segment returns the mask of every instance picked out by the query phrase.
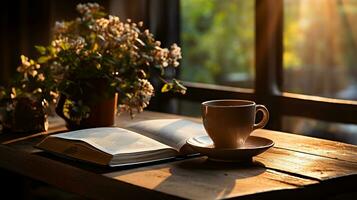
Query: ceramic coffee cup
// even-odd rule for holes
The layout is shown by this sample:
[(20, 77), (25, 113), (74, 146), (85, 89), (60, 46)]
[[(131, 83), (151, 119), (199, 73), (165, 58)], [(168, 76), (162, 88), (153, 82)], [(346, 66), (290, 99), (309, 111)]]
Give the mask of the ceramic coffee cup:
[[(217, 100), (207, 101), (202, 103), (202, 112), (203, 124), (206, 131), (212, 140), (214, 144), (215, 148), (239, 148), (243, 146), (246, 140), (249, 136), (253, 130), (264, 127), (267, 123), (269, 119), (269, 113), (266, 107), (262, 105), (258, 105), (252, 101), (240, 100), (226, 99), (221, 100)], [(256, 113), (260, 111), (263, 113), (263, 118), (259, 123), (255, 124)]]

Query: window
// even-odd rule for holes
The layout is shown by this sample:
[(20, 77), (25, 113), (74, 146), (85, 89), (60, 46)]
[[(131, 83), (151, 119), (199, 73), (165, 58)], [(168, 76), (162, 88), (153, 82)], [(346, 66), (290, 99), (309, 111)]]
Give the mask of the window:
[[(283, 41), (284, 39), (283, 67), (284, 73), (283, 90), (289, 92), (321, 96), (340, 99), (357, 100), (357, 56), (357, 27), (354, 22), (357, 18), (357, 0), (331, 0), (327, 1), (321, 0), (308, 1), (304, 0), (284, 0), (284, 30)], [(282, 129), (291, 132), (299, 133), (357, 144), (357, 125), (336, 123), (327, 123), (323, 121), (299, 117), (283, 116)]]
[[(346, 41), (344, 34), (352, 35), (350, 39), (356, 35), (356, 25), (349, 22), (349, 31), (341, 18), (335, 21), (318, 14), (321, 19), (302, 13), (301, 7), (326, 2), (326, 6), (336, 5), (335, 11), (330, 10), (329, 13), (338, 16), (345, 15), (349, 18), (354, 17), (357, 9), (356, 1), (338, 0), (327, 1), (323, 0), (306, 1), (280, 0), (256, 0), (254, 6), (255, 25), (254, 40), (254, 72), (252, 88), (248, 89), (239, 84), (226, 84), (215, 79), (211, 81), (206, 81), (199, 78), (195, 79), (193, 72), (186, 74), (185, 69), (181, 72), (183, 78), (192, 82), (185, 82), (189, 92), (184, 96), (176, 96), (176, 98), (183, 99), (185, 103), (181, 103), (181, 110), (187, 110), (195, 115), (199, 115), (199, 103), (208, 99), (230, 98), (249, 99), (267, 105), (271, 113), (268, 129), (292, 131), (286, 124), (294, 122), (297, 116), (300, 120), (316, 119), (316, 124), (330, 122), (357, 124), (357, 118), (353, 116), (357, 113), (357, 102), (347, 99), (355, 99), (337, 96), (342, 91), (355, 86), (356, 75), (351, 72), (356, 70), (357, 62), (347, 60), (355, 57), (349, 57), (348, 53), (356, 54), (356, 51), (350, 50), (356, 44)], [(326, 42), (331, 42), (328, 38), (323, 40), (319, 37), (313, 41), (309, 41), (308, 29), (296, 29), (297, 24), (302, 24), (302, 28), (307, 19), (313, 24), (315, 19), (324, 26), (334, 24), (337, 28), (323, 34), (330, 35), (336, 40), (332, 45), (336, 48), (334, 54)], [(184, 21), (194, 8), (188, 8), (190, 3), (185, 0), (181, 0), (181, 28), (183, 32), (195, 22)], [(331, 80), (326, 80), (323, 86), (329, 89), (316, 89), (317, 92), (312, 91), (312, 84), (307, 84), (308, 80), (313, 81), (319, 80), (319, 73), (324, 75), (331, 72)], [(205, 67), (199, 56), (195, 59), (186, 58), (183, 67)], [(181, 39), (184, 54), (190, 54), (190, 44), (184, 44), (188, 41), (184, 32)], [(339, 89), (333, 90), (337, 81), (333, 79), (341, 79), (344, 86)], [(305, 52), (310, 50), (308, 44), (321, 49), (319, 52), (311, 50), (315, 55)], [(228, 1), (238, 5), (248, 1)], [(356, 131), (356, 125), (350, 125), (347, 129)], [(331, 68), (342, 71), (335, 75)], [(314, 75), (309, 70), (319, 68)], [(317, 62), (308, 62), (308, 56)], [(332, 59), (331, 65), (323, 59)], [(241, 68), (231, 68), (239, 73)], [(215, 1), (211, 0), (208, 4), (212, 3), (214, 6)], [(221, 1), (223, 5), (228, 2)], [(203, 37), (196, 40), (204, 40)], [(227, 74), (233, 72), (227, 70)], [(200, 20), (201, 24), (206, 21)], [(217, 65), (224, 65), (223, 62)], [(323, 12), (320, 7), (319, 12)], [(198, 69), (196, 73), (201, 73)], [(214, 83), (214, 85), (204, 83)], [(196, 107), (196, 111), (191, 110)], [(305, 75), (298, 74), (303, 72)], [(301, 42), (302, 38), (306, 40)], [(296, 72), (299, 68), (300, 72)], [(199, 81), (199, 83), (191, 81)]]

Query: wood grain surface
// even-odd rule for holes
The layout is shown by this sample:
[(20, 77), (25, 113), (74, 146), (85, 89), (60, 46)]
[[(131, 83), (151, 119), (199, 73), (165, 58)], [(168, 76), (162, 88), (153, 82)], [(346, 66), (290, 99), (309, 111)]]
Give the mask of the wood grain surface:
[[(50, 131), (28, 135), (5, 133), (0, 134), (0, 167), (55, 186), (64, 190), (78, 194), (88, 198), (99, 199), (137, 198), (154, 199), (179, 199), (183, 198), (196, 199), (217, 199), (238, 197), (243, 198), (274, 198), (279, 197), (292, 199), (313, 197), (318, 198), (333, 197), (343, 193), (355, 195), (353, 186), (357, 179), (357, 147), (342, 143), (263, 129), (254, 131), (253, 135), (269, 138), (275, 142), (275, 146), (264, 153), (254, 158), (253, 163), (221, 163), (209, 161), (203, 156), (142, 165), (114, 168), (102, 167), (50, 155), (32, 147), (49, 134), (66, 131), (63, 121), (55, 117), (50, 119)], [(141, 120), (169, 118), (186, 118), (182, 116), (146, 111), (132, 119), (127, 115), (122, 115), (117, 118), (116, 125), (122, 127)], [(195, 118), (187, 118), (197, 122), (202, 120)]]

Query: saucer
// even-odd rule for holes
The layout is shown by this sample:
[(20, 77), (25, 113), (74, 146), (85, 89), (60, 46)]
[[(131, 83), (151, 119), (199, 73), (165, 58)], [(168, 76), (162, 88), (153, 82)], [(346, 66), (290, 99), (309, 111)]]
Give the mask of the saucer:
[(258, 155), (262, 153), (274, 145), (274, 142), (271, 140), (266, 138), (254, 136), (249, 136), (244, 145), (245, 146), (235, 149), (218, 149), (214, 148), (213, 142), (209, 136), (197, 136), (199, 137), (194, 137), (187, 140), (187, 144), (189, 145), (196, 151), (202, 155), (208, 156), (210, 160), (218, 161), (231, 162), (238, 162), (251, 161), (252, 157)]

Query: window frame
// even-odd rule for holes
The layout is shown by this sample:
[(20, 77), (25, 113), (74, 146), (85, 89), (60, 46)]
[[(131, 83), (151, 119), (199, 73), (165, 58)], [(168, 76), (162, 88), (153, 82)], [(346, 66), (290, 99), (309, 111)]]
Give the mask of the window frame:
[(187, 95), (170, 95), (170, 98), (182, 99), (196, 102), (200, 102), (213, 99), (231, 98), (252, 100), (267, 106), (271, 115), (267, 128), (275, 130), (282, 130), (282, 120), (283, 116), (297, 116), (332, 122), (348, 123), (357, 124), (357, 101), (344, 100), (284, 92), (282, 91), (283, 77), (283, 38), (284, 0), (255, 0), (255, 82), (254, 89), (248, 89), (235, 87), (189, 82), (183, 82), (187, 89)]

